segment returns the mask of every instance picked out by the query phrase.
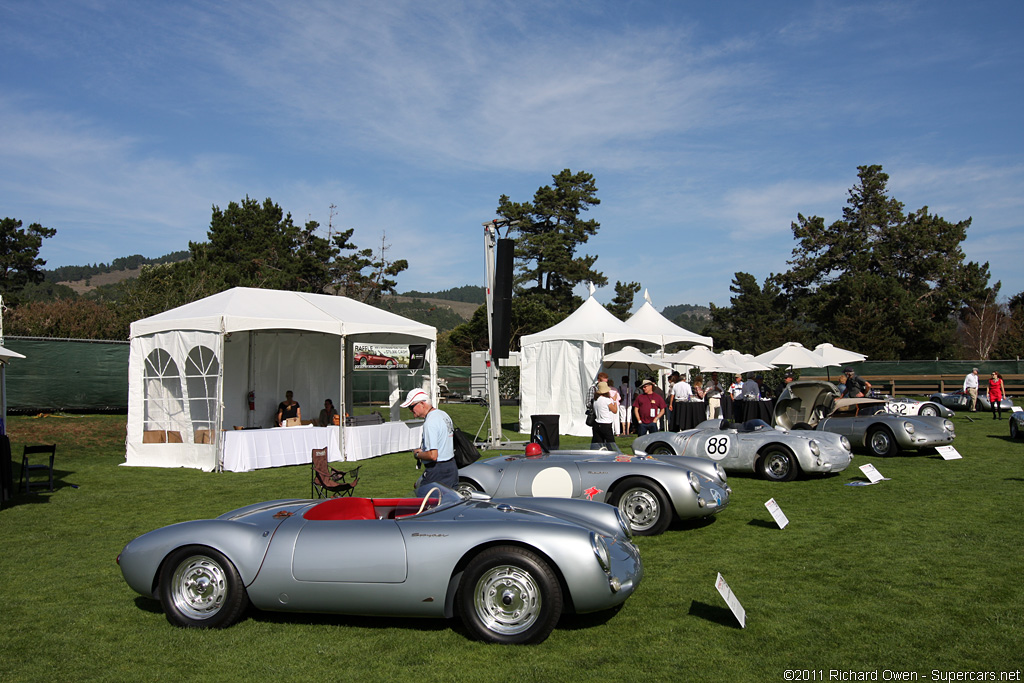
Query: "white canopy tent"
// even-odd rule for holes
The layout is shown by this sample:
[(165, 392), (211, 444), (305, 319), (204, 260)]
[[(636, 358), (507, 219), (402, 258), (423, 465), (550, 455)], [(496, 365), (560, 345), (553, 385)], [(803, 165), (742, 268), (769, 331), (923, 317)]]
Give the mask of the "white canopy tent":
[(713, 348), (713, 341), (711, 337), (702, 336), (685, 329), (669, 320), (655, 309), (647, 292), (644, 292), (645, 303), (626, 321), (629, 326), (646, 335), (653, 335), (663, 354), (669, 344), (680, 343), (700, 344)]
[[(232, 426), (254, 427), (271, 425), (285, 390), (292, 390), (305, 411), (303, 418), (316, 417), (325, 398), (333, 398), (339, 413), (345, 415), (353, 394), (347, 378), (352, 365), (352, 343), (426, 344), (424, 387), (436, 401), (436, 328), (342, 297), (264, 289), (234, 288), (131, 324), (129, 371), (129, 402), (126, 465), (195, 468), (211, 471), (218, 466), (221, 429)], [(338, 429), (339, 441), (343, 441), (345, 429)]]
[(6, 434), (6, 409), (7, 405), (6, 384), (6, 367), (9, 361), (14, 358), (25, 359), (24, 355), (0, 346), (0, 405), (2, 405), (0, 416), (0, 434)]
[(586, 437), (591, 434), (591, 428), (586, 425), (585, 407), (586, 395), (602, 365), (605, 344), (626, 341), (642, 341), (659, 344), (659, 335), (642, 333), (612, 315), (591, 295), (580, 307), (564, 320), (546, 330), (521, 338), (520, 375), (520, 432), (529, 433), (531, 426), (530, 415), (555, 414), (560, 416), (559, 433)]

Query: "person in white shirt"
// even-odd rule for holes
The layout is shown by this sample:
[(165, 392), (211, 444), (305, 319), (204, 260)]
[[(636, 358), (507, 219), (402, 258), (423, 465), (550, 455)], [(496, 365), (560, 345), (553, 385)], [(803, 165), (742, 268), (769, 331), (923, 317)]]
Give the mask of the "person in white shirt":
[(592, 429), (592, 444), (615, 444), (615, 437), (613, 431), (613, 425), (617, 418), (618, 404), (610, 396), (611, 389), (606, 381), (599, 381), (596, 390), (596, 395), (593, 405), (595, 423)]
[(970, 411), (975, 413), (978, 394), (979, 380), (979, 368), (973, 368), (972, 372), (966, 375), (963, 386), (964, 392), (968, 394), (970, 398)]
[(681, 411), (675, 411), (675, 402), (685, 402), (689, 401), (693, 394), (692, 389), (686, 378), (682, 376), (678, 376), (670, 391), (669, 397), (668, 414), (670, 415), (668, 427), (670, 431), (678, 431)]
[(708, 407), (708, 418), (713, 419), (721, 416), (721, 411), (720, 398), (723, 392), (719, 377), (717, 372), (712, 372), (705, 388), (705, 397)]
[(739, 399), (742, 395), (743, 384), (743, 380), (741, 375), (736, 375), (733, 383), (729, 387), (729, 391), (731, 395), (733, 400)]

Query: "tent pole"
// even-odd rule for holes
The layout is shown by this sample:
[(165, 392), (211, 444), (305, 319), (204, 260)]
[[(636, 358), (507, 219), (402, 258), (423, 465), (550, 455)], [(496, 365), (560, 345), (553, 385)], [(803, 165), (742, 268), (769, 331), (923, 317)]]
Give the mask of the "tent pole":
[(222, 436), (223, 428), (224, 405), (223, 398), (224, 391), (225, 335), (222, 329), (219, 339), (217, 353), (218, 367), (216, 404), (217, 408), (217, 418), (211, 426), (213, 432), (212, 436), (214, 447), (214, 453), (216, 458), (215, 471), (223, 472), (223, 454), (222, 450), (224, 441)]
[(338, 444), (341, 457), (343, 461), (348, 459), (345, 452), (345, 417), (347, 413), (346, 368), (346, 346), (347, 340), (344, 335), (339, 335), (339, 354), (340, 358), (339, 369), (340, 396), (339, 399), (340, 405), (338, 410), (339, 416)]

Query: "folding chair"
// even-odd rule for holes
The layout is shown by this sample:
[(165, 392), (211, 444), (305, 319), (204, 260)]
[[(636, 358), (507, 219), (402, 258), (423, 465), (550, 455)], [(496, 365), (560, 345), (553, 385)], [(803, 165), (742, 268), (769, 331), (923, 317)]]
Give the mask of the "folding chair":
[[(39, 488), (47, 487), (50, 492), (54, 492), (54, 473), (53, 469), (55, 452), (55, 444), (24, 446), (22, 465), (22, 479), (25, 493), (30, 492), (33, 487)], [(48, 475), (48, 482), (32, 481), (31, 477), (34, 472), (46, 471)], [(28, 461), (32, 455), (48, 455), (48, 463), (40, 463), (32, 464)]]
[(323, 498), (346, 495), (351, 496), (354, 489), (358, 483), (360, 466), (346, 472), (330, 467), (328, 463), (327, 448), (312, 449), (311, 476), (311, 497), (318, 498)]

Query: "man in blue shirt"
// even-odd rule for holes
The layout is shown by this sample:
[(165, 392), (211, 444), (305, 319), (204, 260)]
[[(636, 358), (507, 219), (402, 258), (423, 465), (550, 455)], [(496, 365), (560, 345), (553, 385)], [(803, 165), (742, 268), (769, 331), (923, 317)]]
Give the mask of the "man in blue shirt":
[(454, 460), (453, 423), (448, 415), (430, 404), (428, 395), (423, 389), (415, 388), (409, 391), (405, 401), (400, 405), (410, 409), (415, 417), (424, 420), (421, 447), (413, 451), (414, 456), (425, 464), (426, 471), (416, 482), (415, 489), (435, 482), (454, 489), (458, 481), (458, 469)]

